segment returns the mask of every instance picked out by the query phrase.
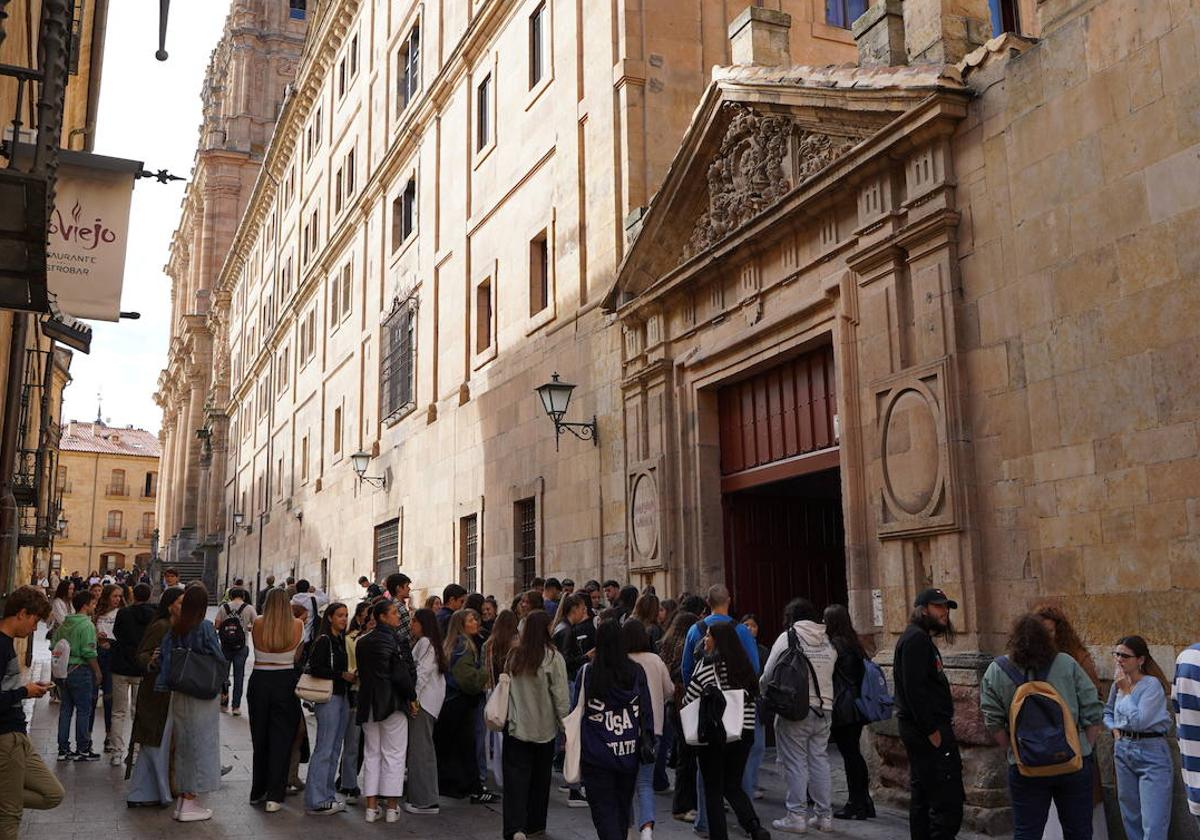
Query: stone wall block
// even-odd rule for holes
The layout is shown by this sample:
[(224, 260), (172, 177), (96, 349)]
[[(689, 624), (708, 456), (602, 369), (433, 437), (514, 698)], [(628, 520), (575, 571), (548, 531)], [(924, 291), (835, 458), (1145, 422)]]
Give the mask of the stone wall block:
[(1036, 481), (1052, 481), (1095, 473), (1095, 459), (1093, 446), (1089, 443), (1072, 446), (1066, 446), (1034, 453), (1034, 466)]
[(1146, 469), (1139, 467), (1106, 472), (1104, 478), (1107, 506), (1113, 508), (1144, 504), (1150, 500), (1147, 486), (1148, 482)]
[(1102, 512), (1101, 528), (1103, 542), (1107, 545), (1117, 545), (1134, 541), (1136, 534), (1136, 523), (1133, 507), (1131, 507), (1119, 509), (1109, 509)]
[(1187, 535), (1187, 514), (1185, 502), (1181, 500), (1153, 503), (1135, 508), (1135, 525), (1136, 537), (1139, 543), (1164, 542)]
[(1098, 299), (1114, 298), (1118, 279), (1115, 246), (1108, 244), (1079, 255), (1053, 271), (1052, 275), (1054, 308), (1054, 314), (1061, 316), (1095, 306)]
[(1196, 371), (1200, 369), (1200, 339), (1191, 339), (1173, 344), (1165, 348), (1152, 352), (1152, 362), (1153, 378), (1159, 415), (1164, 421), (1175, 422), (1193, 419), (1200, 417), (1200, 388), (1196, 388)]
[(1147, 465), (1171, 461), (1182, 458), (1192, 458), (1197, 456), (1197, 431), (1193, 423), (1184, 423), (1141, 431), (1125, 435), (1123, 448), (1130, 463)]
[(1146, 175), (1150, 217), (1152, 221), (1159, 221), (1196, 208), (1200, 207), (1200, 191), (1194, 187), (1200, 180), (1200, 150), (1193, 147), (1179, 152), (1147, 168)]

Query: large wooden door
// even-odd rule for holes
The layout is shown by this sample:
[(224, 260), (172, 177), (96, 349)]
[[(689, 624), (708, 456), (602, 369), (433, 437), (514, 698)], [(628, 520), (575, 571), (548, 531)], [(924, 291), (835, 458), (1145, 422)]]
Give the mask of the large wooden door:
[(847, 592), (844, 533), (840, 494), (827, 492), (839, 481), (836, 470), (724, 495), (726, 583), (732, 593), (736, 614), (755, 613), (761, 624), (761, 641), (769, 646), (782, 627), (782, 612), (787, 602), (796, 597), (806, 597), (820, 609), (832, 603), (846, 603)]

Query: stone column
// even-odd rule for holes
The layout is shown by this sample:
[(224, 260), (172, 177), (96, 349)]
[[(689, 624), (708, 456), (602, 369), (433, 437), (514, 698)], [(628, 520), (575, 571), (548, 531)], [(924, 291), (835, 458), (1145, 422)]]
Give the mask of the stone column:
[(173, 423), (169, 418), (168, 409), (164, 407), (164, 417), (161, 440), (161, 450), (156, 505), (156, 520), (161, 542), (170, 534), (171, 520), (171, 502), (173, 498), (174, 487), (170, 479), (171, 475), (174, 438)]
[(202, 374), (194, 370), (188, 377), (189, 388), (188, 409), (183, 448), (185, 453), (184, 496), (184, 501), (180, 524), (182, 528), (195, 528), (197, 524), (199, 485), (199, 463), (201, 442), (194, 433), (202, 426), (202, 414), (204, 398), (204, 384)]
[(186, 446), (188, 409), (187, 408), (187, 398), (181, 389), (177, 394), (177, 408), (172, 482), (174, 490), (172, 531), (171, 536), (175, 536), (183, 526), (186, 491), (185, 481), (186, 471)]

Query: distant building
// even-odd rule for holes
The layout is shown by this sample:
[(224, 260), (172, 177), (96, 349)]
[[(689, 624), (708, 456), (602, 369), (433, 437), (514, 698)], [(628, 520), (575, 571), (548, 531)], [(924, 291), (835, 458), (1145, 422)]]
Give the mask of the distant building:
[(50, 568), (62, 575), (77, 571), (85, 575), (93, 570), (103, 573), (136, 566), (144, 570), (149, 566), (156, 524), (155, 509), (158, 494), (160, 445), (157, 435), (142, 429), (111, 427), (98, 420), (94, 422), (69, 422), (63, 429), (55, 481), (55, 495), (61, 499), (64, 528), (55, 538)]

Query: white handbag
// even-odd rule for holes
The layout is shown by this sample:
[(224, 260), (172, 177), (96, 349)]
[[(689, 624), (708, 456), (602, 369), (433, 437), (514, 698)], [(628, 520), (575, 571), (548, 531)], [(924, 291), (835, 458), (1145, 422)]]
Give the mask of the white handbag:
[(581, 727), (586, 702), (585, 679), (588, 668), (585, 664), (578, 676), (577, 695), (575, 707), (562, 720), (565, 738), (563, 773), (564, 781), (571, 785), (581, 781)]
[(309, 673), (303, 673), (297, 682), (294, 692), (299, 699), (317, 704), (329, 702), (333, 693), (333, 679), (315, 677)]
[[(742, 689), (722, 691), (725, 701), (725, 708), (722, 717), (722, 721), (726, 735), (726, 743), (740, 740), (743, 724), (745, 693)], [(699, 736), (700, 699), (698, 698), (682, 707), (680, 715), (685, 742), (690, 745), (702, 745)]]
[(502, 673), (499, 677), (496, 685), (489, 696), (484, 708), (484, 722), (487, 729), (496, 732), (503, 732), (507, 722), (509, 704), (510, 674)]

